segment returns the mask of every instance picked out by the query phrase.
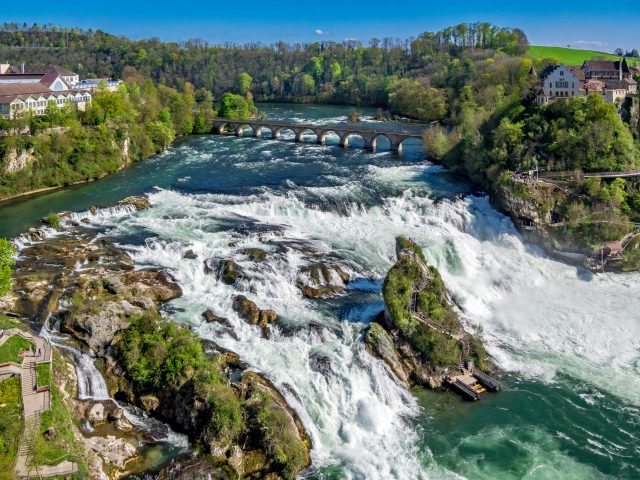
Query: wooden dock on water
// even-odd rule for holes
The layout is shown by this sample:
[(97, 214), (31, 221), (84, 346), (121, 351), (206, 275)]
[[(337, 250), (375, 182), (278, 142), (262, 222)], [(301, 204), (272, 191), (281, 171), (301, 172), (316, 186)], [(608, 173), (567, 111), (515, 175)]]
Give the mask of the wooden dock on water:
[(479, 401), (487, 392), (498, 392), (501, 386), (490, 376), (480, 371), (475, 370), (471, 371), (466, 370), (459, 375), (451, 375), (446, 378), (447, 382), (453, 389), (459, 393), (466, 399), (474, 401)]

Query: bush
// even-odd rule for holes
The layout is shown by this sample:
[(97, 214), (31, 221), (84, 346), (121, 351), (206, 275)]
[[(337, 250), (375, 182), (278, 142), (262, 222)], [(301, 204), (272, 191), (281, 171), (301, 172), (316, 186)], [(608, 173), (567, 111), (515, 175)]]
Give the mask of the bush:
[(51, 386), (51, 363), (43, 363), (41, 364), (37, 364), (36, 369), (37, 379), (37, 383), (38, 387)]
[(0, 382), (0, 404), (6, 405), (1, 409), (0, 420), (0, 480), (14, 480), (14, 465), (18, 450), (18, 444), (23, 426), (23, 420), (20, 378), (12, 378)]
[(50, 214), (50, 215), (42, 219), (43, 223), (57, 230), (60, 226), (60, 218), (58, 214)]
[(16, 254), (16, 250), (10, 242), (5, 239), (0, 238), (0, 297), (6, 293), (11, 289), (12, 283), (11, 279), (12, 273), (12, 268), (15, 263), (14, 255)]

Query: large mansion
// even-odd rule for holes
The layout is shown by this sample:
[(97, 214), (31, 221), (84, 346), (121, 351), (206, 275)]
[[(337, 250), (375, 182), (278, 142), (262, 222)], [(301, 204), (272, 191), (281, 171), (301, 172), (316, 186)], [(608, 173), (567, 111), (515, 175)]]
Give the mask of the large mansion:
[(620, 105), (627, 96), (638, 93), (638, 86), (625, 58), (620, 60), (612, 61), (585, 61), (582, 66), (550, 65), (540, 73), (540, 84), (536, 92), (536, 103), (541, 104), (547, 104), (552, 100), (592, 94), (601, 94), (607, 102)]
[(113, 92), (122, 81), (105, 79), (93, 79), (80, 80), (79, 75), (58, 66), (51, 66), (41, 70), (28, 69), (24, 64), (17, 66), (6, 64), (0, 64), (0, 118), (13, 119), (21, 115), (42, 115), (46, 113), (47, 106), (52, 102), (60, 107), (69, 104), (73, 104), (80, 110), (84, 110), (92, 98), (92, 92), (97, 90), (103, 80), (105, 87)]

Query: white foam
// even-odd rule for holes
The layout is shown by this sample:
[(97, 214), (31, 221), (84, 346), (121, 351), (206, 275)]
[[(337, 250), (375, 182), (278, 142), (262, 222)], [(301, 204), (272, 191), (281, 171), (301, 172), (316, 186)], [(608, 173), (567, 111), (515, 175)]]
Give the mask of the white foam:
[[(247, 237), (229, 232), (222, 222), (241, 218), (258, 223), (283, 226), (285, 238), (315, 241), (326, 250), (352, 261), (356, 270), (373, 278), (382, 278), (394, 260), (394, 236), (409, 235), (423, 247), (428, 260), (440, 269), (447, 285), (464, 310), (464, 320), (470, 328), (482, 330), (489, 349), (503, 368), (551, 382), (561, 371), (640, 405), (639, 347), (640, 325), (635, 312), (640, 311), (640, 275), (604, 275), (593, 277), (545, 257), (538, 249), (525, 245), (508, 218), (496, 212), (485, 197), (468, 197), (464, 200), (435, 202), (423, 194), (425, 187), (414, 179), (432, 166), (386, 168), (372, 167), (366, 181), (406, 186), (406, 192), (372, 208), (348, 202), (350, 192), (357, 198), (360, 185), (353, 181), (334, 188), (301, 188), (292, 183), (288, 195), (269, 192), (242, 197), (215, 195), (185, 195), (163, 189), (151, 195), (152, 208), (142, 215), (104, 220), (116, 233), (131, 233), (142, 226), (161, 239), (133, 249), (135, 262), (170, 268), (186, 294), (174, 302), (179, 311), (175, 318), (197, 325), (203, 337), (211, 338), (239, 353), (249, 363), (273, 379), (302, 418), (314, 441), (313, 460), (316, 466), (340, 463), (350, 478), (415, 478), (422, 467), (415, 450), (416, 435), (405, 419), (417, 412), (413, 398), (391, 378), (384, 366), (366, 353), (357, 337), (362, 325), (339, 320), (319, 310), (316, 304), (303, 298), (295, 287), (296, 271), (303, 258), (295, 250), (253, 271), (256, 279), (239, 283), (245, 294), (265, 308), (273, 308), (290, 323), (318, 322), (330, 328), (322, 334), (303, 332), (287, 339), (275, 331), (272, 341), (262, 339), (257, 329), (242, 322), (231, 310), (231, 298), (235, 290), (202, 271), (204, 257), (231, 257), (242, 263), (236, 251), (245, 246), (269, 247), (256, 236)], [(220, 327), (203, 324), (199, 314), (207, 307), (230, 318), (240, 340), (236, 340)], [(304, 200), (309, 194), (335, 197), (341, 206), (340, 213), (306, 207)], [(309, 359), (318, 353), (330, 358), (331, 372), (327, 377), (309, 367)], [(181, 258), (188, 248), (202, 255), (195, 261)], [(442, 468), (430, 467), (440, 477), (451, 477)]]

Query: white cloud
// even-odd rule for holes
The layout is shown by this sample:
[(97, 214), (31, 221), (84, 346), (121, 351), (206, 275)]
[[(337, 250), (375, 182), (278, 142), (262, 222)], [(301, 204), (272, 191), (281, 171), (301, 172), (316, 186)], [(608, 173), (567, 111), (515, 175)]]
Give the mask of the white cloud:
[(317, 35), (321, 36), (326, 34), (327, 33), (320, 29), (316, 29), (315, 28), (314, 33)]
[(572, 46), (576, 46), (596, 48), (603, 48), (607, 47), (608, 43), (604, 41), (592, 40), (574, 40), (571, 44)]

